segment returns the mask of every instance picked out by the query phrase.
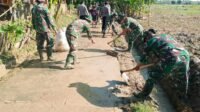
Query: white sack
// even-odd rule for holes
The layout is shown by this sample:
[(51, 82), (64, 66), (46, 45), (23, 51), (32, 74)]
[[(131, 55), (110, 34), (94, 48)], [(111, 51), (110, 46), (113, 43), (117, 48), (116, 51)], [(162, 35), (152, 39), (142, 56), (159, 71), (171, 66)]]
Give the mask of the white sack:
[(54, 51), (59, 52), (64, 52), (69, 50), (69, 46), (67, 41), (65, 33), (66, 31), (66, 27), (65, 27), (61, 29), (60, 29), (56, 35), (55, 43), (54, 47)]

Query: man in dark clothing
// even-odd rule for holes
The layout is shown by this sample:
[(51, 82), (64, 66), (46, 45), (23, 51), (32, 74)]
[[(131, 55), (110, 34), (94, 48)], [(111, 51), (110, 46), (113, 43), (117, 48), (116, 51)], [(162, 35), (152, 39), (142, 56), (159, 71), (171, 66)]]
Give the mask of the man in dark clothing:
[(108, 2), (105, 2), (105, 4), (101, 11), (102, 21), (102, 27), (103, 39), (105, 36), (105, 34), (110, 21), (111, 10), (110, 6)]

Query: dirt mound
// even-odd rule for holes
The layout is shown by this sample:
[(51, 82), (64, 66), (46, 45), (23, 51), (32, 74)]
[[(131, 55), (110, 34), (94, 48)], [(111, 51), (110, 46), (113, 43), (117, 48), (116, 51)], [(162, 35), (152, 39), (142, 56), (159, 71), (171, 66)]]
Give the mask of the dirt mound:
[(194, 110), (192, 111), (198, 112), (200, 111), (200, 107), (199, 109), (200, 105), (200, 62), (199, 58), (195, 57), (191, 59), (190, 66), (190, 79), (189, 90), (188, 95), (192, 109)]

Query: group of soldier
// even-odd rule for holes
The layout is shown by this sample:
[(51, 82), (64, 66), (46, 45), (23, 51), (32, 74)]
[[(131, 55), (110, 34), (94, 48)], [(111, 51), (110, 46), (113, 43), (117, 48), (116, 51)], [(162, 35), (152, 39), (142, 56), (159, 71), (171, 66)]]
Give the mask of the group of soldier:
[[(145, 31), (140, 23), (136, 20), (131, 17), (128, 17), (124, 14), (120, 14), (114, 13), (108, 16), (102, 16), (103, 20), (102, 31), (104, 35), (106, 32), (104, 21), (108, 21), (112, 24), (112, 22), (117, 22), (121, 25), (122, 31), (121, 33), (116, 32), (113, 25), (113, 30), (118, 36), (112, 41), (108, 42), (108, 45), (115, 40), (125, 34), (125, 38), (128, 44), (128, 49), (125, 51), (132, 51), (134, 48), (141, 56), (140, 63), (132, 70), (139, 70), (143, 66), (150, 63), (153, 65), (149, 71), (149, 76), (147, 80), (144, 88), (142, 92), (134, 96), (138, 98), (144, 98), (148, 97), (152, 90), (155, 82), (162, 79), (170, 74), (177, 79), (174, 83), (177, 83), (178, 88), (186, 87), (180, 90), (186, 94), (187, 94), (187, 86), (189, 77), (188, 75), (189, 65), (190, 58), (188, 52), (171, 36), (167, 34), (155, 34), (157, 33), (154, 29), (150, 29)], [(52, 53), (53, 41), (52, 36), (50, 31), (51, 29), (56, 32), (55, 26), (51, 18), (47, 9), (43, 6), (44, 0), (36, 0), (37, 4), (33, 7), (32, 12), (32, 20), (33, 26), (36, 31), (37, 48), (41, 61), (44, 59), (42, 54), (43, 50), (43, 46), (45, 39), (47, 42), (47, 54), (48, 60), (52, 60)], [(68, 54), (64, 68), (67, 69), (73, 69), (77, 61), (76, 54), (77, 50), (76, 47), (77, 45), (76, 40), (80, 37), (82, 32), (85, 32), (92, 43), (95, 43), (90, 32), (90, 21), (89, 17), (82, 14), (88, 11), (86, 10), (82, 10), (84, 6), (82, 3), (83, 7), (77, 7), (82, 11), (79, 11), (80, 15), (80, 18), (75, 20), (67, 26), (66, 33), (67, 40), (70, 47), (70, 50)], [(108, 3), (106, 1), (105, 6), (108, 10), (109, 8)]]

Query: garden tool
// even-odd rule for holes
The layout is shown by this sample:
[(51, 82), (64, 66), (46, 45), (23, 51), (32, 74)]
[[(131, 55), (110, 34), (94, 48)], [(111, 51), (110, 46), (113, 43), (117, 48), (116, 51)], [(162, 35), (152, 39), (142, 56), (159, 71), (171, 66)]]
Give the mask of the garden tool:
[[(153, 62), (152, 64), (142, 65), (140, 65), (139, 69), (142, 69), (153, 66), (154, 65), (155, 65)], [(120, 70), (121, 74), (125, 72), (128, 72), (136, 70), (138, 68), (138, 64), (137, 66), (131, 69), (125, 70), (121, 70), (121, 72)]]
[(118, 39), (120, 36), (118, 35), (117, 37), (107, 43), (108, 45)]
[[(129, 72), (137, 69), (138, 66), (135, 67), (131, 69), (125, 70), (121, 70), (120, 73), (121, 71), (121, 76), (125, 82), (129, 85), (130, 85), (130, 79), (128, 75), (127, 76), (126, 72)], [(140, 65), (139, 69), (142, 69), (153, 66), (154, 65), (155, 65), (153, 62), (152, 64), (142, 65)]]

